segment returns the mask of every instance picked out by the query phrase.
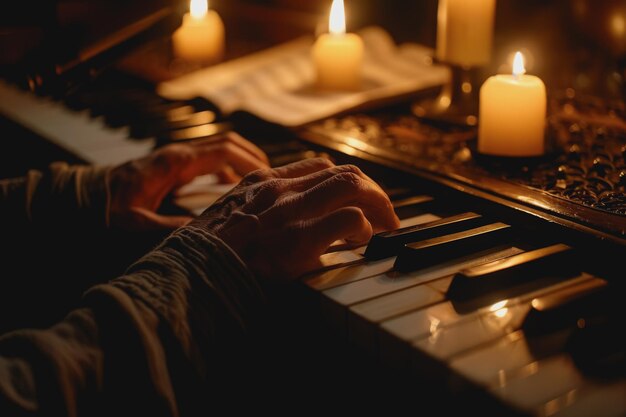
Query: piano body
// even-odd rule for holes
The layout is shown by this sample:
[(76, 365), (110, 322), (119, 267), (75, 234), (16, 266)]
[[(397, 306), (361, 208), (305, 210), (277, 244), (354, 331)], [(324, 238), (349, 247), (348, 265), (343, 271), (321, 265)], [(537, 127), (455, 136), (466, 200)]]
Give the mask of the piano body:
[[(626, 250), (626, 109), (625, 105), (626, 7), (621, 1), (551, 1), (498, 2), (494, 62), (503, 62), (514, 45), (534, 46), (536, 60), (547, 59), (535, 68), (549, 87), (547, 154), (539, 159), (489, 158), (476, 153), (476, 128), (428, 121), (413, 113), (415, 99), (361, 112), (340, 115), (294, 128), (275, 126), (242, 111), (223, 116), (213, 104), (203, 99), (170, 100), (157, 96), (154, 83), (181, 70), (171, 67), (138, 76), (136, 61), (125, 58), (145, 41), (162, 48), (179, 18), (180, 4), (157, 6), (120, 32), (103, 48), (74, 60), (57, 72), (38, 67), (7, 65), (0, 83), (0, 128), (16, 137), (3, 144), (2, 173), (7, 176), (61, 157), (72, 162), (117, 163), (173, 141), (192, 140), (235, 129), (264, 148), (274, 165), (327, 154), (338, 163), (355, 163), (386, 188), (403, 223), (402, 229), (374, 236), (367, 247), (329, 252), (323, 256), (324, 269), (304, 278), (279, 304), (295, 311), (274, 334), (289, 346), (280, 352), (299, 363), (292, 372), (330, 378), (322, 393), (335, 397), (358, 395), (365, 404), (376, 394), (421, 408), (424, 402), (440, 414), (465, 412), (469, 408), (488, 415), (563, 416), (626, 416), (626, 383), (623, 336), (624, 257)], [(215, 7), (225, 14), (233, 58), (314, 30), (321, 12), (318, 6), (302, 1), (215, 1)], [(355, 15), (355, 24), (382, 23), (400, 40), (415, 40), (434, 46), (436, 1), (413, 2), (404, 15), (390, 10), (388, 2), (366, 1)], [(297, 345), (298, 352), (284, 352)]]

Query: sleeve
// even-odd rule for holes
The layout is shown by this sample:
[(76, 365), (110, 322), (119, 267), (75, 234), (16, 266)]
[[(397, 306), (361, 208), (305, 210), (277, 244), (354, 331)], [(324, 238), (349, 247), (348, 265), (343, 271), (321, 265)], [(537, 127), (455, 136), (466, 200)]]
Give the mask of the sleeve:
[(46, 171), (30, 170), (24, 177), (0, 180), (0, 230), (11, 229), (18, 230), (33, 225), (56, 225), (62, 227), (71, 224), (80, 227), (87, 225), (91, 227), (104, 227), (108, 224), (109, 194), (108, 176), (111, 168), (81, 165), (69, 165), (63, 162), (52, 163)]
[(203, 229), (188, 226), (175, 232), (159, 246), (130, 267), (125, 275), (108, 283), (93, 287), (85, 294), (83, 305), (69, 314), (63, 321), (46, 330), (22, 330), (0, 337), (0, 415), (45, 415), (62, 416), (139, 415), (162, 416), (194, 415), (208, 403), (217, 401), (214, 388), (222, 384), (223, 378), (242, 363), (248, 340), (265, 304), (263, 292), (243, 263), (227, 245)]

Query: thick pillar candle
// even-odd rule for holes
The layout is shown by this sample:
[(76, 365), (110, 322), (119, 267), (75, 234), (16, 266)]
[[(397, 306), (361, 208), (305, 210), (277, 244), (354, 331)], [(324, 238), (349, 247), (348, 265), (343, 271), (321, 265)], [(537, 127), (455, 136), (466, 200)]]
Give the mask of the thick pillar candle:
[(439, 0), (438, 11), (436, 56), (439, 60), (451, 64), (466, 67), (483, 66), (490, 61), (492, 48), (496, 0)]
[(223, 58), (225, 39), (225, 31), (223, 21), (216, 11), (208, 9), (207, 0), (191, 0), (190, 5), (190, 12), (184, 15), (182, 25), (174, 33), (172, 39), (173, 51), (176, 57), (192, 62), (205, 63), (214, 63), (219, 61)]
[(498, 75), (488, 78), (480, 90), (479, 111), (478, 148), (479, 153), (498, 156), (525, 157), (541, 156), (544, 152), (544, 143), (547, 103), (545, 86), (541, 79), (535, 76), (524, 74), (523, 56), (518, 52), (514, 61), (513, 75)]
[(321, 35), (316, 41), (312, 49), (312, 57), (316, 73), (316, 87), (323, 90), (356, 90), (361, 87), (364, 46), (360, 37), (353, 33), (346, 33), (345, 14), (343, 0), (334, 0), (331, 9), (329, 21), (329, 33)]

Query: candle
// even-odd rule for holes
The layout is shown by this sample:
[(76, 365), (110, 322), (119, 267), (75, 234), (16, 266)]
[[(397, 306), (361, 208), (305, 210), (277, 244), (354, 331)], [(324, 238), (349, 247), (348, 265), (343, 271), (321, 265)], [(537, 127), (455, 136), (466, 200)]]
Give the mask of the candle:
[(329, 90), (355, 90), (360, 88), (362, 80), (362, 64), (364, 52), (364, 46), (360, 37), (353, 33), (346, 33), (345, 14), (343, 0), (333, 0), (329, 20), (329, 33), (321, 35), (314, 44), (312, 50), (312, 56), (316, 72), (317, 88)]
[(495, 9), (495, 0), (439, 0), (438, 11), (436, 57), (441, 61), (455, 65), (466, 67), (481, 66), (486, 64), (490, 61), (492, 45)]
[(172, 39), (173, 51), (176, 56), (191, 62), (206, 63), (214, 63), (222, 59), (224, 51), (225, 35), (224, 25), (218, 13), (213, 10), (208, 9), (207, 0), (191, 0), (190, 5), (190, 12), (185, 14), (183, 17), (182, 25), (174, 32)]
[(480, 89), (479, 108), (478, 151), (483, 154), (521, 157), (538, 156), (544, 153), (544, 134), (546, 119), (547, 102), (545, 85), (537, 76), (525, 75), (523, 57), (521, 53), (516, 52), (513, 68), (513, 75), (498, 75), (488, 78)]

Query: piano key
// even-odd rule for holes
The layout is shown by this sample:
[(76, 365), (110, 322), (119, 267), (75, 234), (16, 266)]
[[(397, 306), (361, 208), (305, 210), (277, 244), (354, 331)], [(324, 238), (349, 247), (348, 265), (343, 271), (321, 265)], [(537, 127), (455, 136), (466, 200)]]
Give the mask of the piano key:
[(229, 122), (219, 122), (217, 123), (212, 123), (181, 129), (175, 130), (160, 134), (157, 139), (158, 139), (159, 143), (163, 143), (187, 141), (203, 139), (227, 132), (233, 130), (233, 125)]
[(134, 141), (129, 138), (127, 129), (112, 129), (104, 125), (101, 120), (91, 118), (87, 112), (75, 112), (64, 107), (62, 103), (39, 97), (12, 86), (0, 80), (0, 94), (3, 98), (0, 102), (0, 112), (10, 119), (15, 121), (37, 134), (71, 152), (88, 163), (99, 164), (116, 164), (147, 155), (154, 147), (156, 142), (152, 139)]
[(546, 416), (563, 417), (585, 417), (589, 416), (600, 417), (623, 417), (626, 413), (626, 402), (624, 398), (626, 391), (626, 381), (620, 381), (610, 382), (603, 384), (599, 383), (590, 387), (588, 386), (576, 392), (577, 396), (569, 396), (568, 401), (550, 402), (544, 405), (537, 414)]
[(404, 245), (412, 242), (416, 242), (465, 230), (484, 225), (485, 221), (484, 217), (476, 213), (468, 212), (430, 222), (425, 224), (402, 228), (392, 231), (384, 232), (374, 235), (367, 246), (365, 253), (365, 257), (370, 260), (376, 260), (396, 255)]
[(512, 232), (510, 225), (498, 222), (468, 230), (405, 245), (397, 256), (394, 268), (398, 271), (406, 272), (429, 267), (450, 259), (458, 258), (485, 250), (511, 240)]
[(508, 378), (505, 383), (490, 390), (504, 401), (513, 404), (516, 408), (531, 413), (538, 408), (556, 398), (567, 394), (580, 388), (584, 381), (582, 377), (573, 365), (570, 358), (566, 355), (558, 355), (539, 361), (535, 361), (515, 371), (520, 376)]
[(546, 295), (533, 299), (531, 303), (531, 309), (523, 322), (523, 329), (527, 337), (546, 335), (559, 330), (577, 327), (579, 319), (584, 319), (585, 315), (592, 309), (596, 310), (600, 309), (606, 312), (609, 300), (606, 293), (600, 289), (607, 289), (607, 282), (603, 280), (592, 280), (578, 287), (573, 287), (565, 291)]
[(433, 213), (434, 198), (427, 195), (419, 195), (404, 198), (397, 200), (392, 200), (392, 204), (394, 205), (394, 210), (400, 219), (412, 217), (427, 213)]
[(350, 311), (355, 314), (366, 319), (370, 322), (375, 323), (379, 323), (390, 318), (440, 302), (444, 300), (444, 294), (426, 285), (419, 285), (407, 288), (406, 290), (396, 292), (366, 301), (355, 304), (350, 307)]
[[(353, 282), (381, 274), (391, 270), (394, 262), (393, 258), (370, 263), (363, 263), (362, 256), (354, 254), (354, 260), (360, 263), (355, 265), (350, 256), (345, 254), (341, 255), (342, 266), (348, 264), (348, 266), (332, 269), (305, 280), (306, 285), (316, 290), (321, 291), (348, 283)], [(322, 258), (328, 259), (326, 253)]]
[[(520, 248), (504, 248), (500, 247), (462, 258), (447, 261), (429, 268), (406, 274), (389, 271), (360, 280), (341, 285), (335, 286), (323, 291), (324, 296), (332, 300), (339, 305), (347, 306), (374, 298), (410, 287), (443, 278), (453, 274), (457, 271), (471, 265), (475, 265), (519, 253)], [(387, 261), (378, 261), (382, 263)]]
[(574, 329), (565, 346), (565, 350), (570, 354), (577, 367), (586, 375), (595, 378), (609, 379), (619, 377), (626, 377), (626, 351), (623, 336), (623, 313), (620, 307), (622, 301), (616, 298), (611, 300), (607, 299), (609, 305), (604, 312), (595, 311), (590, 314), (585, 314), (577, 321), (577, 325)]
[[(212, 123), (216, 121), (216, 113), (208, 110), (196, 112), (190, 105), (183, 105), (183, 106), (172, 109), (162, 114), (151, 117), (144, 117), (138, 118), (129, 122), (131, 135), (134, 137), (156, 136), (174, 130), (197, 126), (199, 125)], [(178, 115), (188, 111), (188, 114)]]
[(537, 279), (547, 276), (570, 277), (578, 273), (579, 269), (574, 259), (574, 252), (572, 248), (563, 244), (554, 245), (519, 254), (509, 258), (478, 266), (459, 272), (454, 278), (447, 295), (452, 299), (461, 301), (511, 287), (519, 283), (527, 283), (531, 280)]
[[(506, 386), (517, 378), (525, 378), (528, 372), (538, 368), (537, 359), (528, 348), (527, 341), (522, 330), (512, 333), (492, 344), (455, 357), (449, 364), (451, 369), (467, 380), (472, 382), (482, 389), (498, 389)], [(543, 403), (537, 409), (533, 410), (535, 415), (579, 416), (596, 415), (616, 416), (623, 414), (626, 406), (623, 401), (624, 390), (626, 386), (623, 381), (618, 381), (585, 388), (576, 390), (576, 395), (568, 394), (558, 396)], [(615, 407), (621, 400), (622, 404)], [(567, 361), (568, 367), (572, 363)]]
[[(437, 279), (431, 275), (426, 274), (421, 277), (428, 285), (419, 285), (418, 281), (403, 281), (400, 276), (395, 280), (384, 281), (377, 277), (368, 278), (362, 281), (346, 285), (351, 292), (355, 286), (357, 290), (354, 295), (360, 295), (365, 301), (352, 304), (347, 315), (349, 333), (354, 344), (364, 352), (372, 355), (376, 353), (377, 341), (379, 334), (379, 323), (392, 317), (410, 312), (444, 300), (445, 291), (438, 291), (433, 284), (442, 281), (449, 281), (451, 276)], [(336, 317), (343, 317), (344, 304), (334, 299), (325, 299), (330, 306), (325, 306), (328, 312), (334, 308)], [(469, 263), (492, 260), (494, 255), (491, 251), (480, 255), (487, 256), (487, 260), (474, 257), (470, 258)], [(521, 250), (515, 248), (508, 250), (500, 251), (496, 256), (508, 256)], [(370, 285), (357, 285), (368, 281)], [(446, 266), (440, 266), (444, 274)], [(443, 273), (433, 268), (434, 272)], [(338, 291), (343, 287), (336, 287)]]
[[(401, 291), (351, 306), (347, 314), (348, 335), (351, 343), (362, 353), (373, 359), (377, 355), (379, 328), (376, 323), (388, 318), (416, 309), (422, 308), (443, 301), (444, 295), (426, 285), (420, 285)], [(335, 309), (340, 313), (342, 309), (335, 305)]]
[[(420, 338), (425, 337), (445, 326), (450, 326), (465, 320), (471, 319), (478, 314), (482, 314), (489, 313), (491, 306), (485, 307), (469, 312), (460, 312), (456, 310), (452, 301), (444, 301), (444, 302), (427, 308), (422, 310), (418, 310), (386, 321), (381, 324), (383, 328), (401, 340), (411, 342)], [(509, 300), (508, 306), (516, 305), (518, 303), (529, 302), (535, 297), (546, 294), (574, 285), (590, 280), (593, 277), (584, 273), (579, 276), (568, 280), (555, 283)]]
[[(501, 337), (516, 331), (523, 336), (518, 330), (524, 315), (522, 308), (529, 309), (530, 300), (543, 291), (547, 293), (560, 290), (595, 278), (587, 274), (581, 274), (581, 276), (564, 283), (558, 283), (525, 296), (500, 302), (469, 314), (459, 314), (454, 308), (451, 302), (444, 302), (385, 321), (381, 325), (381, 333), (379, 339), (379, 347), (380, 361), (396, 369), (409, 366), (415, 372), (422, 372), (433, 365), (433, 361), (441, 366), (458, 357), (462, 357), (490, 346)], [(438, 376), (447, 378), (454, 377), (448, 372), (443, 372), (443, 368), (437, 370)], [(479, 317), (490, 315), (491, 319), (482, 319)], [(429, 343), (433, 346), (424, 346)], [(504, 376), (499, 374), (500, 379)]]
[(454, 326), (436, 327), (425, 337), (413, 342), (413, 346), (429, 356), (443, 361), (448, 360), (454, 356), (482, 345), (497, 340), (519, 328), (530, 307), (528, 303), (509, 306), (504, 303), (496, 303), (488, 313), (475, 316)]
[(407, 197), (400, 199), (393, 200), (392, 202), (394, 209), (397, 209), (414, 205), (419, 204), (430, 202), (434, 200), (433, 197), (426, 195), (417, 195), (415, 196)]
[[(333, 252), (324, 254), (319, 258), (323, 266), (323, 270), (313, 272), (306, 276), (315, 276), (323, 273), (330, 268), (340, 268), (357, 263), (365, 263), (366, 259), (362, 256), (366, 247), (362, 247), (346, 251)], [(438, 219), (438, 217), (430, 214), (426, 214), (402, 220), (401, 221), (401, 227), (425, 223)], [(319, 280), (326, 281), (333, 281), (328, 277), (323, 277)]]
[(494, 343), (485, 346), (481, 348), (462, 353), (454, 357), (449, 363), (450, 368), (480, 387), (484, 388), (502, 386), (506, 384), (508, 372), (521, 368), (537, 360), (528, 348), (523, 332), (518, 330), (505, 336)]

